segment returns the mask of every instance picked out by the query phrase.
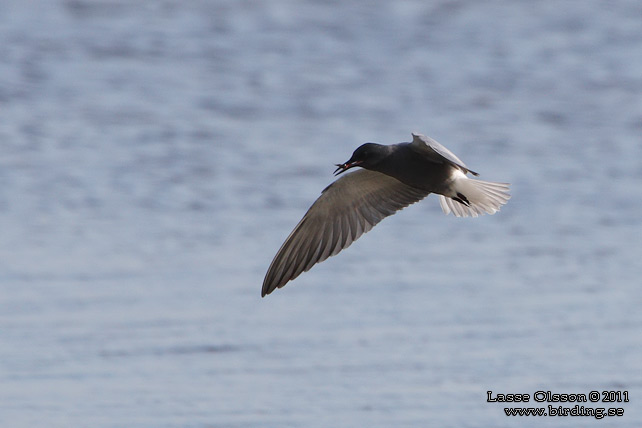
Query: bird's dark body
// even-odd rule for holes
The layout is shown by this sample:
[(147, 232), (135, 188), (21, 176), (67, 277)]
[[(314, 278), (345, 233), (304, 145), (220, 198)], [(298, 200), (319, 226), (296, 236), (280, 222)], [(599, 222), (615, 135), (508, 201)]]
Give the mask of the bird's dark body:
[[(420, 153), (412, 147), (411, 143), (401, 143), (388, 146), (391, 154), (376, 165), (376, 171), (377, 171), (395, 178), (405, 184), (432, 193), (444, 193), (450, 182), (450, 178), (456, 167), (449, 163), (436, 161), (423, 153)], [(398, 165), (403, 165), (403, 168), (399, 168)]]

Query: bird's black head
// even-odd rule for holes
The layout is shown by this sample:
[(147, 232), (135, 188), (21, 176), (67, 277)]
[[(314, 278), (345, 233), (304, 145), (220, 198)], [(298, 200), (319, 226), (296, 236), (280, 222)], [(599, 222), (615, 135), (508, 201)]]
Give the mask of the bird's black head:
[(351, 158), (346, 162), (342, 164), (336, 164), (337, 168), (334, 173), (338, 175), (346, 171), (351, 168), (358, 166), (368, 169), (371, 169), (389, 154), (386, 146), (374, 143), (365, 143), (356, 149), (353, 153)]

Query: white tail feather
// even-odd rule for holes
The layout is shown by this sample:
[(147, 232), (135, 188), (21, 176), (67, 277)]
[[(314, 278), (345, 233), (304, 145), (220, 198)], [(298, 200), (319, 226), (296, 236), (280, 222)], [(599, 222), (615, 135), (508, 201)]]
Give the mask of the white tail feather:
[(456, 217), (476, 217), (485, 213), (492, 214), (500, 210), (501, 206), (505, 204), (510, 198), (508, 183), (498, 183), (466, 178), (463, 174), (455, 179), (451, 187), (453, 197), (457, 197), (457, 193), (462, 195), (466, 198), (459, 198), (468, 202), (468, 205), (457, 201), (448, 196), (440, 195), (440, 204), (444, 213), (448, 214), (452, 212)]

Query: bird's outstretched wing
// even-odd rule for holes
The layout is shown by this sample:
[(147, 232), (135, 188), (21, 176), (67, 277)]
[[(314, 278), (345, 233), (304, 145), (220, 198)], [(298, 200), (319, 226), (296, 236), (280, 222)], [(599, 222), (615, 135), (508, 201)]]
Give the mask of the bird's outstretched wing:
[(265, 277), (262, 289), (262, 297), (281, 287), (316, 264), (340, 252), (386, 217), (405, 207), (426, 197), (430, 192), (409, 186), (389, 176), (369, 170), (361, 169), (343, 176), (326, 188), (310, 208), (282, 245), (271, 264)]
[(411, 146), (415, 148), (419, 152), (427, 156), (435, 162), (442, 163), (445, 161), (461, 169), (464, 173), (469, 172), (477, 177), (479, 174), (471, 170), (453, 153), (445, 147), (433, 139), (421, 134), (412, 133), (413, 139)]

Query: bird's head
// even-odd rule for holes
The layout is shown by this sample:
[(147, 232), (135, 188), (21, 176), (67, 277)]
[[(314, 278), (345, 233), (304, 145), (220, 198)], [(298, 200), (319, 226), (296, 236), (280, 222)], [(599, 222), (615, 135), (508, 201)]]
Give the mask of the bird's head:
[(346, 171), (351, 168), (359, 166), (367, 169), (371, 169), (384, 158), (387, 156), (388, 152), (386, 146), (374, 143), (365, 143), (356, 149), (349, 160), (342, 164), (334, 164), (338, 168), (333, 172), (336, 176)]

